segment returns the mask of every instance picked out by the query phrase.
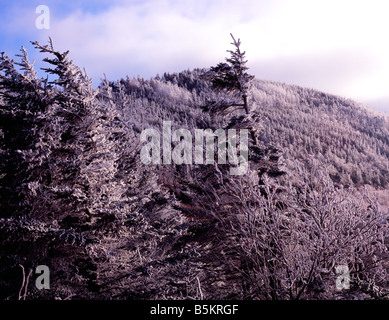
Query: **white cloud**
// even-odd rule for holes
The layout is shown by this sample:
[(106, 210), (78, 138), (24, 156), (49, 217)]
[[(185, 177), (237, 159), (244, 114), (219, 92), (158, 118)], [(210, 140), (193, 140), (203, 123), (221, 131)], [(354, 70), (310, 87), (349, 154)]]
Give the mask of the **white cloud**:
[(178, 71), (189, 68), (211, 66), (224, 59), (226, 54), (225, 50), (230, 49), (230, 31), (242, 39), (242, 46), (247, 52), (250, 69), (258, 77), (298, 84), (364, 101), (387, 97), (386, 76), (389, 72), (389, 47), (387, 39), (389, 2), (378, 0), (363, 1), (359, 0), (268, 0), (264, 1), (250, 0), (237, 1), (229, 0), (200, 0), (178, 1), (169, 0), (127, 1), (117, 0), (106, 10), (93, 13), (78, 11), (64, 17), (52, 16), (50, 33), (61, 50), (70, 50), (77, 64), (84, 66), (97, 83), (104, 72), (112, 79), (139, 74), (145, 78), (166, 71)]
[[(146, 77), (166, 71), (179, 71), (186, 68), (207, 67), (223, 59), (230, 42), (229, 32), (236, 30), (242, 25), (261, 15), (261, 6), (252, 1), (159, 1), (154, 0), (129, 4), (123, 3), (112, 7), (107, 11), (94, 14), (87, 13), (80, 11), (75, 12), (65, 18), (52, 17), (50, 33), (57, 45), (63, 50), (69, 49), (78, 64), (85, 66), (91, 75), (98, 78), (105, 72), (114, 77), (139, 74)], [(47, 35), (43, 35), (41, 41), (46, 41)]]

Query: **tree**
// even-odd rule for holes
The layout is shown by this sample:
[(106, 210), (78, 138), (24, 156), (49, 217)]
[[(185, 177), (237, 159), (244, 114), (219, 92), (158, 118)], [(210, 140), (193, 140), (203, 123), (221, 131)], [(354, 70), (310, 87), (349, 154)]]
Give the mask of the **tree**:
[[(19, 269), (18, 263), (30, 268), (43, 261), (52, 266), (53, 279), (63, 284), (81, 273), (89, 275), (73, 285), (85, 288), (85, 282), (92, 287), (97, 279), (93, 272), (96, 268), (87, 251), (85, 244), (92, 243), (103, 234), (124, 222), (124, 214), (122, 197), (125, 190), (122, 181), (118, 176), (118, 163), (121, 155), (120, 146), (116, 143), (123, 130), (118, 121), (118, 115), (115, 109), (105, 109), (96, 97), (98, 92), (93, 88), (91, 80), (68, 57), (68, 52), (61, 53), (55, 50), (51, 38), (49, 45), (32, 44), (40, 51), (50, 55), (43, 60), (52, 66), (43, 70), (54, 76), (53, 80), (38, 79), (32, 64), (28, 61), (26, 52), (22, 47), (21, 63), (15, 63), (3, 54), (0, 60), (0, 89), (1, 93), (0, 120), (1, 137), (0, 194), (0, 243), (2, 250), (0, 255), (1, 279), (11, 291), (13, 286), (8, 279), (15, 279), (14, 270)], [(62, 272), (67, 277), (55, 277)], [(16, 69), (15, 64), (19, 65), (23, 73)], [(77, 266), (81, 258), (83, 266)], [(53, 257), (47, 252), (55, 252)]]
[[(37, 79), (35, 69), (28, 59), (27, 51), (22, 46), (21, 53), (17, 56), (21, 58), (21, 62), (15, 62), (3, 53), (0, 59), (0, 94), (1, 98), (0, 109), (0, 153), (0, 182), (1, 186), (0, 199), (1, 217), (19, 216), (24, 212), (29, 212), (31, 208), (31, 202), (26, 200), (30, 197), (35, 182), (40, 175), (39, 167), (44, 157), (44, 150), (35, 147), (39, 141), (39, 133), (44, 125), (44, 117), (50, 112), (49, 107), (52, 96), (48, 87), (47, 80)], [(16, 66), (19, 66), (22, 72), (18, 71)]]
[(227, 117), (231, 116), (236, 111), (243, 109), (245, 114), (238, 117), (233, 116), (229, 120), (228, 128), (248, 128), (254, 145), (258, 145), (257, 135), (258, 134), (260, 118), (258, 114), (250, 113), (250, 108), (248, 102), (248, 94), (251, 80), (255, 77), (247, 73), (248, 68), (246, 65), (245, 52), (240, 49), (241, 44), (240, 39), (236, 40), (232, 34), (230, 34), (233, 40), (232, 44), (236, 50), (227, 50), (230, 54), (230, 58), (226, 58), (226, 62), (220, 63), (215, 67), (211, 67), (209, 71), (202, 76), (211, 82), (214, 90), (218, 92), (223, 92), (228, 97), (227, 100), (222, 99), (218, 101), (212, 101), (205, 109), (211, 113)]
[[(228, 122), (226, 126), (229, 129), (248, 129), (251, 138), (252, 144), (249, 150), (249, 158), (252, 164), (252, 169), (257, 170), (260, 175), (266, 171), (272, 176), (277, 176), (283, 174), (280, 161), (281, 155), (280, 150), (274, 146), (267, 146), (259, 141), (259, 135), (263, 129), (262, 124), (262, 118), (260, 114), (250, 108), (248, 101), (248, 96), (250, 88), (250, 83), (255, 77), (247, 73), (248, 68), (246, 65), (245, 52), (240, 49), (241, 44), (240, 39), (236, 40), (232, 34), (230, 34), (233, 40), (232, 44), (236, 50), (227, 50), (230, 54), (225, 63), (220, 63), (215, 67), (211, 67), (209, 71), (203, 74), (203, 78), (211, 82), (213, 89), (219, 93), (217, 101), (213, 101), (207, 105), (204, 109), (212, 114), (217, 116), (226, 117)], [(245, 113), (235, 114), (243, 109)]]
[[(73, 222), (78, 226), (92, 225), (107, 215), (120, 214), (115, 207), (122, 191), (120, 185), (115, 178), (117, 170), (117, 161), (119, 157), (119, 151), (115, 142), (122, 129), (117, 124), (117, 116), (116, 110), (103, 108), (96, 98), (97, 93), (87, 75), (68, 58), (69, 51), (61, 53), (54, 49), (51, 39), (48, 45), (42, 45), (37, 42), (33, 42), (34, 46), (42, 52), (52, 56), (42, 59), (52, 66), (43, 70), (57, 77), (50, 82), (54, 96), (52, 100), (53, 104), (52, 117), (47, 119), (45, 131), (41, 134), (50, 136), (51, 141), (48, 145), (43, 136), (41, 141), (49, 151), (47, 170), (51, 177), (51, 182), (44, 185), (46, 199), (51, 205), (52, 214), (59, 220), (66, 219)], [(53, 207), (53, 198), (59, 200), (59, 194), (66, 195), (66, 201), (54, 201), (58, 205)]]
[[(235, 50), (226, 50), (231, 54), (230, 58), (226, 58), (226, 62), (220, 63), (215, 67), (211, 67), (209, 71), (203, 76), (212, 82), (213, 88), (217, 91), (221, 91), (225, 90), (227, 93), (232, 94), (234, 99), (238, 98), (242, 99), (242, 103), (238, 103), (234, 101), (219, 103), (209, 106), (216, 111), (224, 111), (232, 107), (243, 107), (246, 114), (249, 114), (249, 107), (247, 99), (250, 81), (255, 77), (247, 73), (248, 67), (246, 66), (247, 60), (245, 60), (245, 52), (242, 52), (240, 48), (241, 43), (239, 38), (237, 41), (232, 34), (230, 34), (233, 40), (231, 44), (235, 46)], [(231, 112), (237, 108), (234, 108)]]
[[(379, 297), (384, 297), (389, 294), (385, 288), (389, 274), (385, 264), (387, 257), (386, 244), (388, 213), (379, 210), (377, 203), (373, 201), (367, 191), (359, 192), (355, 190), (335, 187), (326, 170), (318, 162), (311, 162), (311, 169), (299, 167), (295, 176), (286, 176), (281, 185), (266, 178), (263, 186), (258, 185), (255, 176), (239, 177), (224, 186), (226, 193), (232, 194), (236, 201), (231, 205), (214, 206), (215, 215), (221, 218), (219, 234), (223, 234), (226, 238), (224, 250), (236, 250), (229, 257), (231, 261), (226, 260), (237, 272), (245, 284), (244, 299), (334, 299), (338, 293), (336, 291), (337, 266), (346, 266), (350, 271), (351, 289)], [(365, 290), (364, 285), (369, 285), (371, 289)]]

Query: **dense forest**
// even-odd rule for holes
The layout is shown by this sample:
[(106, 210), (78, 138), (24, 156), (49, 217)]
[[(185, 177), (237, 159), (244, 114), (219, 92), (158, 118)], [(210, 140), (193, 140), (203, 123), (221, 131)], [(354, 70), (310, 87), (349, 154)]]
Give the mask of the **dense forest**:
[[(292, 162), (296, 160), (304, 162), (308, 157), (316, 159), (330, 168), (331, 178), (337, 183), (359, 186), (367, 184), (379, 189), (387, 187), (389, 182), (389, 117), (369, 109), (351, 100), (301, 87), (255, 79), (251, 91), (252, 103), (262, 118), (263, 130), (261, 140), (276, 145), (283, 149), (285, 158)], [(110, 84), (117, 98), (122, 100), (129, 110), (122, 110), (128, 121), (134, 122), (139, 130), (148, 126), (160, 123), (160, 119), (172, 119), (177, 126), (202, 127), (215, 127), (221, 123), (211, 122), (207, 114), (201, 113), (201, 106), (206, 105), (207, 101), (216, 98), (210, 84), (201, 78), (206, 69), (198, 69), (174, 74), (166, 74), (147, 80), (137, 78), (133, 79), (127, 78)]]
[[(240, 42), (234, 40), (236, 51), (230, 51), (232, 58), (210, 69), (198, 69), (160, 75), (148, 80), (138, 77), (112, 81), (105, 78), (96, 89), (87, 75), (70, 60), (69, 54), (56, 51), (51, 40), (47, 46), (33, 41), (35, 47), (46, 55), (48, 77), (39, 78), (23, 47), (16, 63), (3, 53), (0, 59), (0, 258), (0, 299), (380, 299), (388, 297), (388, 208), (386, 204), (389, 186), (389, 118), (350, 100), (305, 88), (255, 79), (247, 75), (239, 48)], [(247, 175), (231, 176), (228, 169), (231, 164), (195, 165), (161, 164), (145, 165), (140, 160), (141, 133), (148, 128), (162, 129), (163, 121), (171, 121), (173, 129), (249, 129), (250, 135)], [(46, 264), (50, 271), (50, 289), (39, 289), (35, 284), (35, 267)], [(346, 266), (350, 273), (350, 287), (340, 291), (335, 284), (340, 266)], [(232, 75), (240, 67), (236, 83)], [(372, 189), (379, 191), (377, 200)]]

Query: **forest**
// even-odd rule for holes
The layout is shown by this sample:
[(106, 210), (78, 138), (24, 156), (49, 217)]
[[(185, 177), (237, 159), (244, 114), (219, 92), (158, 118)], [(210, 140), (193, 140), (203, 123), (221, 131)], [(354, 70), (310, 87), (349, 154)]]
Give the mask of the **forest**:
[[(44, 77), (39, 76), (23, 47), (15, 61), (2, 52), (0, 60), (0, 300), (67, 300), (240, 299), (296, 300), (301, 299), (387, 299), (389, 295), (389, 262), (387, 249), (389, 244), (389, 118), (351, 100), (307, 88), (257, 79), (249, 74), (239, 40), (233, 39), (233, 49), (225, 62), (213, 67), (159, 75), (147, 80), (140, 77), (110, 80), (105, 77), (96, 89), (87, 74), (72, 61), (70, 52), (57, 52), (51, 38), (47, 45), (31, 42), (45, 57)], [(172, 129), (247, 129), (250, 133), (247, 174), (234, 176), (228, 173), (232, 163), (207, 165), (195, 164), (143, 164), (140, 157), (142, 131), (152, 128), (161, 130), (165, 121), (171, 121)], [(34, 281), (36, 267), (46, 265), (50, 272), (50, 289), (39, 288)], [(339, 284), (337, 280), (347, 272), (347, 283)]]

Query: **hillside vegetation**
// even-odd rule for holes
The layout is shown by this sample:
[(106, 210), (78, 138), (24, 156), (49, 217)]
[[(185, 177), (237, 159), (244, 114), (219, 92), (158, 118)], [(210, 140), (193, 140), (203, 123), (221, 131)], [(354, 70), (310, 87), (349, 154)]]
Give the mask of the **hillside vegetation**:
[[(292, 168), (295, 160), (306, 162), (306, 158), (313, 158), (326, 165), (334, 182), (345, 185), (349, 184), (355, 186), (370, 185), (378, 189), (386, 189), (389, 182), (389, 117), (369, 109), (351, 100), (306, 88), (261, 80), (254, 80), (251, 90), (251, 103), (263, 119), (261, 140), (282, 147), (288, 165)], [(222, 124), (216, 121), (212, 122), (208, 115), (201, 111), (201, 106), (206, 105), (209, 100), (224, 99), (213, 92), (209, 83), (200, 77), (207, 70), (198, 69), (174, 74), (166, 74), (147, 80), (138, 78), (122, 80), (111, 84), (117, 98), (123, 101), (124, 110), (122, 111), (128, 122), (135, 123), (138, 130), (161, 123), (161, 119), (170, 119), (177, 127), (214, 128)]]
[[(388, 297), (388, 211), (379, 206), (366, 186), (379, 190), (381, 197), (386, 198), (388, 183), (389, 134), (388, 120), (349, 100), (295, 86), (245, 78), (252, 85), (234, 91), (240, 102), (232, 102), (229, 90), (215, 90), (215, 83), (226, 85), (225, 79), (208, 77), (222, 70), (229, 80), (233, 67), (222, 63), (216, 67), (163, 75), (147, 80), (138, 77), (112, 81), (104, 79), (96, 90), (87, 75), (69, 59), (69, 52), (57, 52), (51, 40), (47, 46), (33, 41), (35, 48), (47, 55), (45, 72), (51, 76), (39, 78), (23, 47), (16, 62), (2, 53), (0, 61), (0, 299), (326, 299), (384, 299)], [(234, 164), (229, 158), (226, 164), (145, 164), (141, 158), (141, 133), (146, 129), (162, 129), (163, 121), (171, 121), (173, 129), (246, 129), (250, 132), (247, 173), (233, 176), (229, 170)], [(39, 289), (35, 284), (35, 267), (45, 265), (50, 271), (50, 289)], [(338, 277), (348, 275), (350, 287), (339, 288)], [(231, 105), (237, 108), (225, 116), (226, 112)], [(240, 147), (245, 139), (239, 138)]]

